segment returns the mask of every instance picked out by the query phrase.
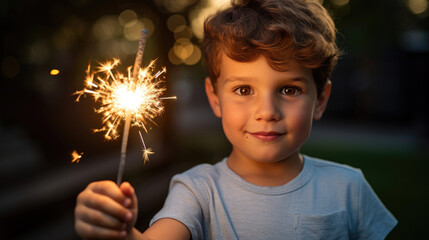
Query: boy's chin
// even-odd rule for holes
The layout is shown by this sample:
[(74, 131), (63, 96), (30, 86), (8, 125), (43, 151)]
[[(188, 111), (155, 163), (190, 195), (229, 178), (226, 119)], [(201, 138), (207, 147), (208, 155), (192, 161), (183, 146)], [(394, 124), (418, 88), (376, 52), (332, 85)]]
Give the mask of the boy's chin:
[(299, 161), (299, 152), (294, 152), (289, 154), (287, 153), (264, 152), (263, 152), (262, 152), (258, 154), (253, 154), (255, 155), (248, 157), (252, 160), (256, 162), (263, 163), (272, 164), (277, 163), (281, 163), (286, 161), (290, 162), (295, 160)]

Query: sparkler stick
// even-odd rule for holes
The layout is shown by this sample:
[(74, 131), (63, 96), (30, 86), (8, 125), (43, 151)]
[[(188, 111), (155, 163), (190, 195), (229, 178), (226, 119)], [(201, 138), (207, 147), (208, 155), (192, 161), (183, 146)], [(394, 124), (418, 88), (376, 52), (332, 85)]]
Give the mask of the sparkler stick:
[[(127, 109), (126, 115), (122, 142), (121, 151), (121, 157), (119, 165), (118, 173), (117, 178), (117, 183), (118, 187), (121, 184), (126, 160), (126, 152), (129, 132), (131, 121), (130, 111), (128, 110)], [(142, 30), (141, 32), (138, 49), (135, 60), (133, 70), (132, 80), (133, 82), (137, 82), (139, 72), (141, 64), (145, 46), (146, 44), (148, 33), (146, 30)], [(136, 84), (133, 84), (133, 90), (135, 90), (135, 88)]]

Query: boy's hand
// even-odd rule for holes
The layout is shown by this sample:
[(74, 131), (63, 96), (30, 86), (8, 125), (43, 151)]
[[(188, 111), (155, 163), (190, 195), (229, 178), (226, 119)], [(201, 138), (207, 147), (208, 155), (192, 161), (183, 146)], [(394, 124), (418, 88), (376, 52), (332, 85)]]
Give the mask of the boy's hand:
[(119, 188), (113, 181), (102, 181), (89, 184), (85, 190), (78, 195), (75, 211), (75, 228), (78, 235), (85, 239), (98, 239), (102, 238), (109, 239), (118, 239), (125, 238), (136, 222), (137, 214), (137, 201), (134, 190), (130, 184), (124, 181)]

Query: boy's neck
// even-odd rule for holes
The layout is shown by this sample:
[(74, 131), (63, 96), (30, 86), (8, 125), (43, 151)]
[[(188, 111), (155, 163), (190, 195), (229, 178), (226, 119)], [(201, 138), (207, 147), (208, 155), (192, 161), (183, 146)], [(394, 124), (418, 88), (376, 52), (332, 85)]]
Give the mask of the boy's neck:
[(238, 154), (233, 151), (227, 160), (227, 164), (229, 168), (241, 177), (247, 181), (253, 184), (261, 186), (267, 186), (272, 187), (284, 185), (292, 180), (297, 177), (303, 168), (304, 162), (302, 155), (298, 152), (295, 153), (286, 159), (273, 163), (265, 163), (256, 161), (249, 159), (242, 155)]

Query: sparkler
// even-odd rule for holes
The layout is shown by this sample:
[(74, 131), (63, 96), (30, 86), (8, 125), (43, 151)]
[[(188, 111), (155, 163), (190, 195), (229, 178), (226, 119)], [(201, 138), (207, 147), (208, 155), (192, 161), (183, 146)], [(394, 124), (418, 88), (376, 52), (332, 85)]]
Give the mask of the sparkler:
[[(101, 128), (93, 131), (98, 132), (106, 132), (104, 136), (107, 140), (116, 139), (119, 135), (117, 129), (124, 119), (124, 128), (121, 149), (121, 156), (117, 179), (117, 184), (120, 185), (122, 178), (125, 165), (126, 151), (130, 126), (136, 126), (142, 128), (147, 132), (146, 124), (149, 122), (156, 124), (153, 119), (163, 112), (164, 108), (161, 100), (168, 99), (176, 99), (176, 97), (160, 97), (167, 90), (160, 84), (164, 82), (158, 78), (167, 70), (163, 68), (155, 74), (153, 74), (155, 60), (151, 61), (149, 65), (145, 68), (140, 68), (147, 38), (147, 31), (142, 30), (132, 74), (129, 66), (126, 75), (119, 72), (112, 72), (120, 63), (119, 59), (114, 59), (106, 63), (100, 65), (96, 72), (91, 72), (90, 64), (86, 72), (87, 75), (85, 81), (86, 87), (82, 90), (75, 93), (78, 96), (76, 100), (78, 102), (81, 96), (85, 94), (92, 95), (95, 102), (100, 102), (102, 106), (94, 110), (103, 115), (102, 122), (105, 125)], [(144, 147), (143, 154), (145, 164), (148, 160), (148, 155), (152, 154), (151, 149), (147, 149), (140, 132), (139, 132)]]

